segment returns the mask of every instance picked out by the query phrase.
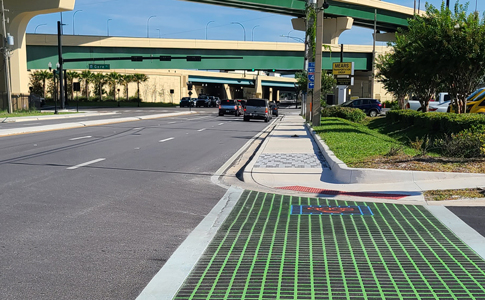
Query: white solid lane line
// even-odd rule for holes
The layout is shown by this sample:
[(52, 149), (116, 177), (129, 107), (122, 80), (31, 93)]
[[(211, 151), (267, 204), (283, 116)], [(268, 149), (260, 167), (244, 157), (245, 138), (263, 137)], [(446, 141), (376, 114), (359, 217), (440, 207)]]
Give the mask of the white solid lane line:
[(177, 122), (175, 121), (171, 122), (168, 122), (168, 124), (173, 124)]
[(169, 141), (174, 139), (174, 137), (169, 138), (158, 141), (160, 142), (164, 142)]
[(83, 139), (90, 138), (93, 136), (82, 136), (84, 137), (80, 137), (68, 139), (71, 141)]
[(199, 132), (206, 130), (206, 128), (201, 129), (197, 130)]
[(101, 158), (87, 162), (74, 166), (67, 168), (68, 170), (72, 170), (85, 166), (96, 163), (102, 161), (103, 161), (107, 158)]
[(218, 126), (225, 124), (223, 123), (219, 123)]

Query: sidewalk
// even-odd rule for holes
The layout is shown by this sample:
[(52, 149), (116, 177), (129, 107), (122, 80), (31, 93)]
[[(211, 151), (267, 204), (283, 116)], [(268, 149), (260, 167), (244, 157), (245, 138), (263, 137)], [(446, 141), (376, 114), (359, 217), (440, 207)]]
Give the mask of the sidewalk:
[(285, 115), (261, 146), (253, 159), (244, 170), (244, 182), (251, 182), (275, 191), (279, 190), (303, 192), (317, 195), (337, 197), (343, 196), (347, 199), (358, 200), (354, 197), (366, 197), (412, 201), (424, 201), (422, 194), (423, 190), (474, 188), (485, 185), (485, 174), (450, 173), (367, 169), (357, 169), (349, 168), (333, 154), (323, 142), (305, 126), (304, 121), (300, 115)]

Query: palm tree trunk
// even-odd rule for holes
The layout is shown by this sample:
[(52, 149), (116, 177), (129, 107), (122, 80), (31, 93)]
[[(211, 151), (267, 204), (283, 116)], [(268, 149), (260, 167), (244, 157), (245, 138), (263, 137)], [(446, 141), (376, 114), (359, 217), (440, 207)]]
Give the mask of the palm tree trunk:
[(137, 82), (137, 95), (138, 101), (140, 101), (139, 86), (139, 82)]
[(89, 96), (88, 98), (89, 93), (88, 92), (88, 88), (89, 84), (87, 80), (85, 80), (86, 92), (86, 99), (87, 97), (86, 101), (89, 101)]

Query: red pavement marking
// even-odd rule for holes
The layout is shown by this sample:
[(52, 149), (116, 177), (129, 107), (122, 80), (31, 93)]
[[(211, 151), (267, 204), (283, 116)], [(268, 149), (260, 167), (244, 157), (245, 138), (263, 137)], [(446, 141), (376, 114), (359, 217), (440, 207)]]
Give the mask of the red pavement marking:
[(397, 194), (384, 193), (366, 192), (349, 192), (333, 190), (324, 189), (308, 187), (300, 186), (289, 186), (285, 187), (279, 187), (278, 189), (297, 191), (311, 193), (329, 195), (343, 195), (363, 197), (381, 198), (386, 199), (392, 199), (397, 200), (408, 196), (409, 195)]

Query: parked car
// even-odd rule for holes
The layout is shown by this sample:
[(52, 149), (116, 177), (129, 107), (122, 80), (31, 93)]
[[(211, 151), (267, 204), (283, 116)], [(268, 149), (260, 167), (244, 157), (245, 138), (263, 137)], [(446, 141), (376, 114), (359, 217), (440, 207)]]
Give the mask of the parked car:
[[(436, 98), (429, 101), (429, 111), (432, 112), (432, 111), (437, 112), (447, 112), (449, 106), (451, 102), (451, 98), (447, 92), (439, 92)], [(406, 108), (409, 109), (414, 110), (421, 111), (421, 104), (419, 100), (408, 100), (406, 104)]]
[(242, 107), (240, 103), (234, 100), (227, 99), (225, 100), (220, 100), (219, 109), (219, 116), (224, 116), (224, 114), (232, 114), (236, 116), (241, 116), (244, 112)]
[(196, 103), (196, 107), (209, 107), (210, 105), (210, 101), (209, 96), (205, 95), (206, 94), (202, 94), (198, 96)]
[(183, 97), (180, 101), (180, 107), (190, 107), (192, 105), (192, 101), (190, 97)]
[[(480, 88), (467, 97), (466, 112), (467, 113), (475, 113), (484, 114), (485, 112), (485, 88)], [(455, 107), (452, 105), (450, 105), (448, 111), (451, 112), (455, 112)]]
[(276, 102), (272, 102), (270, 105), (270, 108), (272, 115), (277, 117), (278, 115), (278, 104)]
[(348, 107), (357, 108), (362, 110), (368, 115), (371, 117), (375, 117), (379, 114), (380, 114), (382, 109), (382, 105), (380, 101), (376, 99), (366, 98), (361, 98), (353, 100), (352, 100), (345, 102), (340, 106), (344, 107)]
[(268, 122), (272, 117), (270, 112), (269, 101), (266, 99), (248, 99), (246, 103), (246, 106), (244, 110), (244, 121), (250, 121), (250, 119), (262, 119), (266, 122)]

